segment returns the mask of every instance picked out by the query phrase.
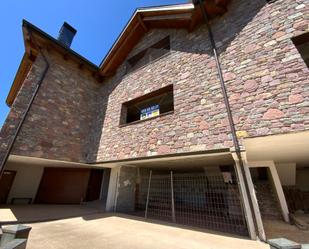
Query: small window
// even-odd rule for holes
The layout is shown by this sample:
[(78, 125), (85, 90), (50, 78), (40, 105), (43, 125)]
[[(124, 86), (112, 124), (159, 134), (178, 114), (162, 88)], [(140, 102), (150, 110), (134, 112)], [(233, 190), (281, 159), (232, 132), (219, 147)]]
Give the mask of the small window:
[(122, 105), (122, 110), (120, 123), (121, 125), (143, 120), (145, 120), (156, 117), (174, 110), (173, 91), (173, 85), (168, 85), (170, 86), (165, 87), (133, 100), (127, 102)]
[(133, 56), (127, 60), (127, 72), (129, 72), (135, 70), (140, 67), (144, 65), (146, 65), (152, 61), (153, 61), (164, 55), (170, 51), (170, 40), (169, 36), (168, 36), (144, 50)]
[(292, 38), (292, 40), (294, 44), (298, 50), (300, 54), (309, 69), (309, 33), (306, 33), (299, 36)]

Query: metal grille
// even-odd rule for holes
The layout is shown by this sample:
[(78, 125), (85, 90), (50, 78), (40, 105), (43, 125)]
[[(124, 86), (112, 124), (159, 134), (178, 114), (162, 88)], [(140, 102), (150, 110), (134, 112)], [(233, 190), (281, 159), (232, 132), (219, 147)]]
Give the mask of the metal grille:
[(158, 172), (152, 171), (147, 175), (142, 175), (136, 198), (136, 214), (142, 215), (147, 218), (156, 219), (173, 222), (180, 224), (199, 227), (214, 230), (242, 235), (248, 235), (246, 224), (242, 209), (238, 187), (234, 176), (233, 181), (226, 183), (220, 171), (211, 169), (205, 172), (180, 173), (167, 171), (165, 172)]

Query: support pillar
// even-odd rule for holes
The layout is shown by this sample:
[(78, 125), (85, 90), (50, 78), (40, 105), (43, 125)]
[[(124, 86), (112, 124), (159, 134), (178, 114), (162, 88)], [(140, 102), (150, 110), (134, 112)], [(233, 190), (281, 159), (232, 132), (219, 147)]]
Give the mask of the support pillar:
[[(263, 224), (259, 208), (250, 172), (246, 161), (245, 159), (243, 163), (244, 167), (245, 175), (243, 175), (238, 158), (236, 153), (232, 153), (235, 162), (235, 166), (237, 173), (238, 177), (243, 201), (244, 209), (250, 237), (252, 239), (256, 239), (258, 234), (259, 238), (264, 241), (266, 240), (266, 236), (264, 230)], [(249, 193), (246, 190), (244, 182), (245, 178), (246, 178), (248, 185), (249, 189)], [(249, 201), (252, 200), (253, 213), (252, 213)], [(242, 158), (246, 158), (245, 154), (246, 153), (242, 152)], [(253, 218), (255, 218), (256, 226), (254, 222)]]
[(109, 212), (115, 212), (116, 210), (116, 204), (118, 192), (118, 184), (120, 169), (122, 167), (118, 166), (116, 167), (111, 169), (109, 182), (107, 198), (106, 203), (106, 211)]
[(282, 213), (283, 219), (288, 223), (290, 222), (289, 217), (289, 213), (287, 204), (283, 190), (279, 176), (275, 165), (273, 161), (272, 162), (269, 168), (273, 181), (276, 191), (277, 195), (280, 205)]
[(117, 191), (116, 199), (114, 207), (115, 212), (130, 213), (134, 211), (135, 209), (135, 191), (137, 179), (137, 168), (134, 166), (121, 166), (120, 169), (118, 176)]

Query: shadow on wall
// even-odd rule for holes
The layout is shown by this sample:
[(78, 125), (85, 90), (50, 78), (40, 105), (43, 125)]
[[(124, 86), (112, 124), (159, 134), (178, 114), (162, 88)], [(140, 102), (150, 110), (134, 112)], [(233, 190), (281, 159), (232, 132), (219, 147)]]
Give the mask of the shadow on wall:
[[(114, 90), (117, 86), (117, 84), (109, 84), (109, 79), (108, 82), (103, 82), (104, 86), (97, 88), (97, 92), (95, 94), (93, 104), (94, 113), (93, 114), (93, 121), (90, 127), (89, 134), (89, 143), (84, 143), (86, 154), (86, 160), (89, 164), (97, 161), (100, 144), (102, 138), (102, 134), (107, 111), (108, 105), (109, 96)], [(118, 79), (118, 82), (121, 82), (121, 79)]]
[[(128, 76), (128, 62), (133, 56), (142, 55), (146, 48), (144, 43), (149, 44), (146, 46), (151, 46), (170, 35), (171, 41), (171, 51), (180, 52), (184, 52), (188, 54), (207, 54), (211, 59), (201, 63), (201, 67), (206, 67), (207, 63), (212, 62), (213, 54), (207, 31), (206, 25), (202, 25), (193, 32), (188, 33), (184, 30), (179, 31), (171, 30), (161, 30), (160, 33), (151, 31), (142, 38), (140, 43), (136, 46), (119, 68), (115, 76), (108, 79), (100, 89), (97, 94), (95, 107), (96, 109), (96, 117), (93, 122), (90, 134), (91, 138), (91, 146), (89, 146), (87, 158), (88, 162), (96, 162), (100, 149), (100, 144), (105, 139), (102, 137), (103, 127), (113, 128), (119, 124), (120, 116), (120, 111), (118, 115), (118, 109), (113, 110), (116, 107), (109, 104), (109, 100), (117, 87), (117, 96), (127, 96), (128, 94), (126, 88), (121, 86), (121, 82)], [(233, 0), (229, 6), (228, 12), (222, 16), (211, 21), (211, 24), (217, 45), (219, 54), (224, 53), (238, 35), (255, 17), (266, 4), (265, 0), (250, 1), (244, 0)], [(140, 58), (134, 69), (129, 74), (133, 73), (146, 66), (151, 64), (157, 60), (151, 61), (144, 58)], [(116, 121), (109, 116), (106, 116), (108, 107), (110, 112), (116, 112), (119, 117), (119, 121)], [(144, 56), (151, 56), (151, 53), (158, 53), (155, 49), (145, 51)], [(166, 58), (170, 56), (170, 53), (165, 53), (162, 57)], [(205, 76), (208, 74), (205, 69)], [(118, 122), (117, 125), (111, 122)], [(118, 106), (123, 103), (117, 103)], [(195, 63), (193, 59), (192, 63)]]
[[(244, 0), (233, 0), (228, 7), (228, 11), (222, 16), (214, 19), (210, 21), (210, 22), (218, 50), (219, 55), (225, 51), (239, 34), (256, 16), (260, 11), (267, 3), (265, 0), (248, 1)], [(210, 42), (206, 25), (202, 25), (194, 31), (186, 36), (187, 40), (180, 43), (175, 42), (175, 45), (171, 48), (174, 50), (188, 53), (203, 54), (207, 54), (212, 57), (213, 56), (212, 49)]]

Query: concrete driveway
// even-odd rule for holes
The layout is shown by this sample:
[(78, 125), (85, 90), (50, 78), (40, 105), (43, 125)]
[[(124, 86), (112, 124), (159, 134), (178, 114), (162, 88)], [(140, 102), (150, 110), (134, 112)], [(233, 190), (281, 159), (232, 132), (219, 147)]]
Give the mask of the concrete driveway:
[(270, 247), (266, 244), (241, 238), (232, 237), (210, 233), (204, 230), (203, 231), (193, 230), (182, 227), (171, 226), (170, 224), (145, 222), (144, 220), (134, 217), (121, 215), (116, 217), (115, 214), (94, 214), (81, 217), (56, 221), (29, 224), (32, 228), (29, 239), (27, 249), (67, 249), (71, 248), (78, 249), (96, 249), (100, 248), (109, 249), (190, 249), (265, 249)]

